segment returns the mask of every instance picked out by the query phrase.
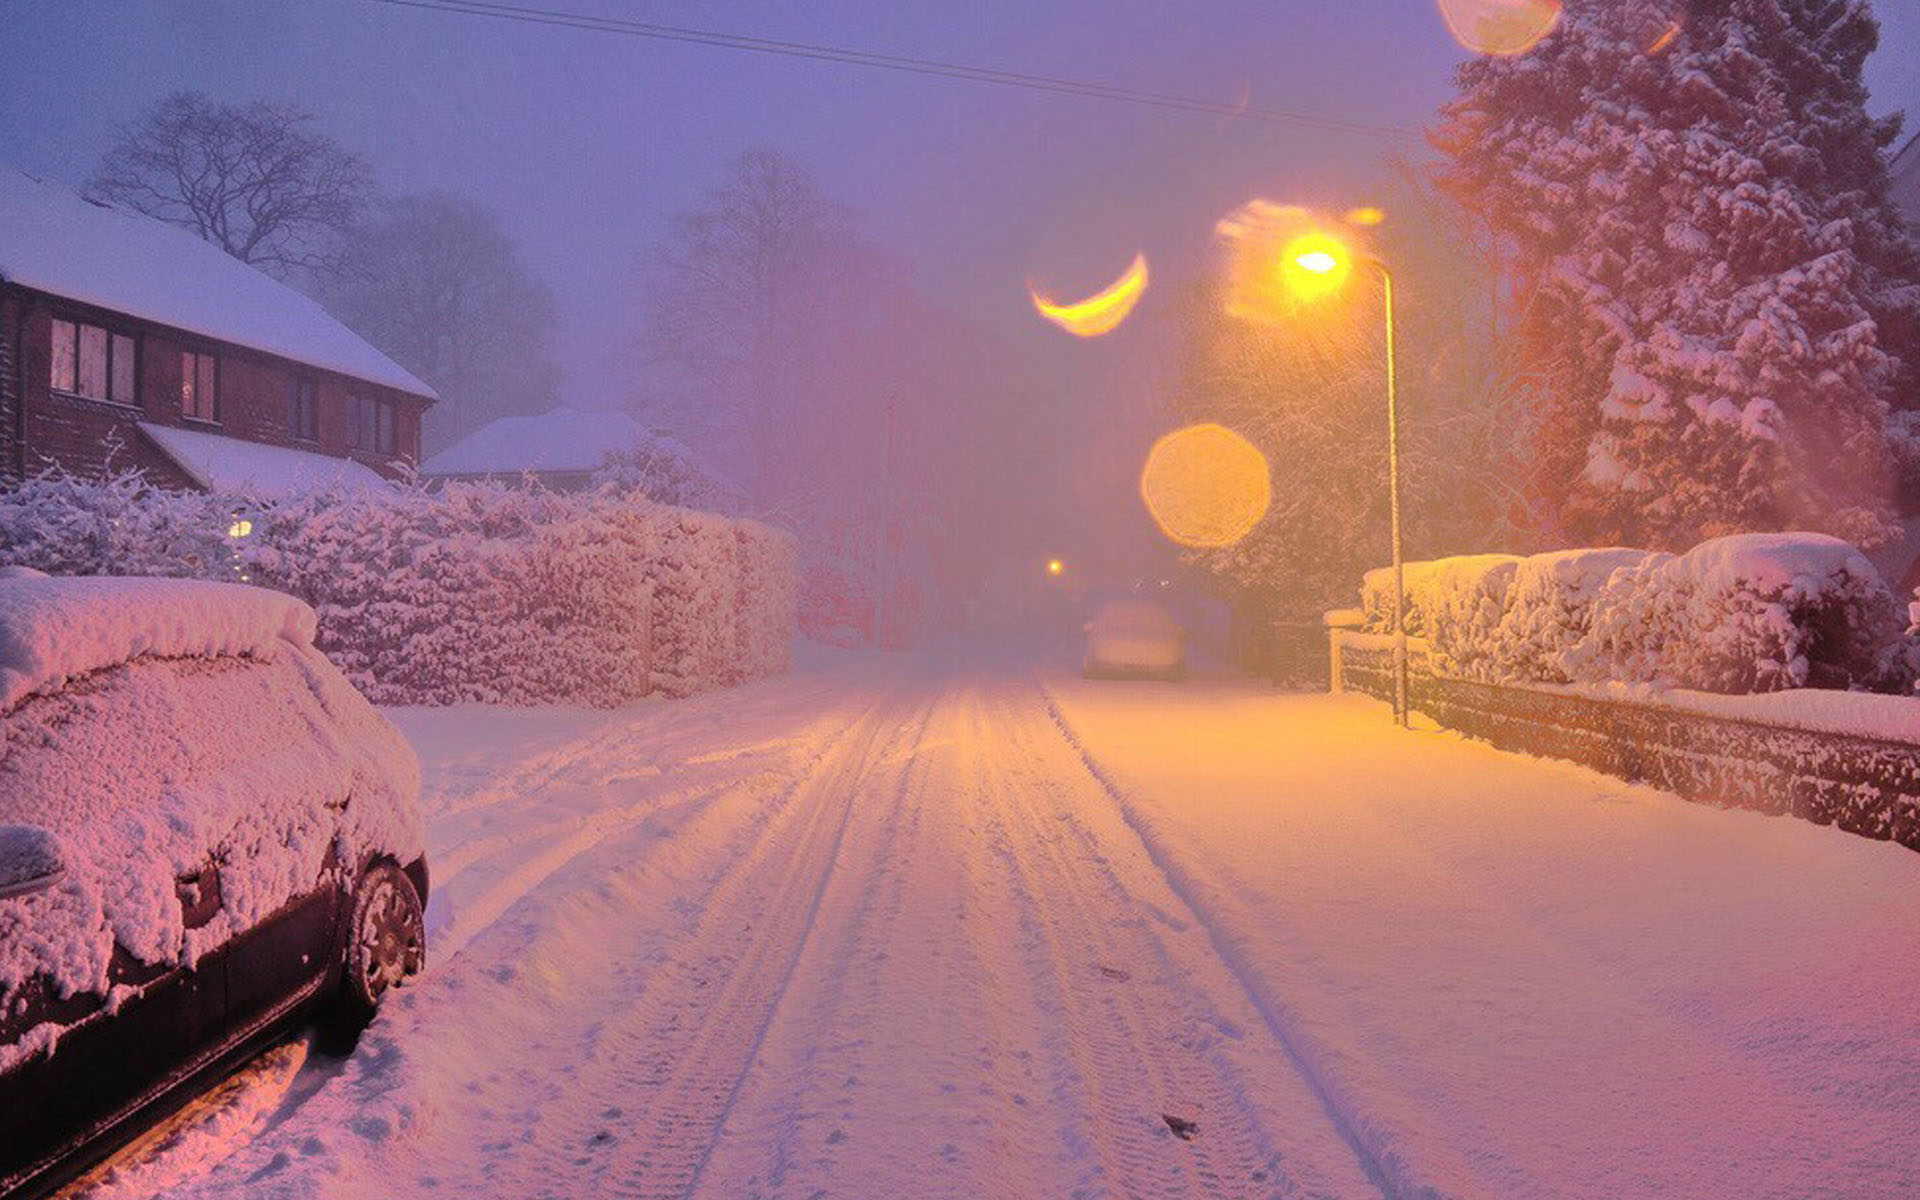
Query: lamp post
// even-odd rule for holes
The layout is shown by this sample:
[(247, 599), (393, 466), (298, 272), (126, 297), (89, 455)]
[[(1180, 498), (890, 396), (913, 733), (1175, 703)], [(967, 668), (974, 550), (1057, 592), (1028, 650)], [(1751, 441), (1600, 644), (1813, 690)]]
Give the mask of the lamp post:
[(1396, 722), (1403, 728), (1408, 726), (1408, 662), (1400, 502), (1396, 332), (1393, 276), (1384, 262), (1372, 255), (1353, 256), (1340, 241), (1320, 232), (1297, 237), (1284, 253), (1282, 266), (1292, 291), (1307, 299), (1337, 288), (1355, 259), (1379, 272), (1383, 287), (1386, 358), (1386, 381), (1391, 558), (1394, 577), (1393, 603), (1394, 651), (1394, 709)]

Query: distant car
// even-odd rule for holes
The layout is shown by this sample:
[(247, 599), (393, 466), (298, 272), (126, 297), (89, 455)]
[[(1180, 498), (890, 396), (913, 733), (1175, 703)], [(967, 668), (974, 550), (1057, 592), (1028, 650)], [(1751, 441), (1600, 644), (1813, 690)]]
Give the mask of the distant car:
[(1086, 636), (1084, 671), (1089, 678), (1121, 678), (1182, 679), (1185, 673), (1184, 632), (1165, 607), (1151, 600), (1131, 598), (1106, 602), (1084, 627)]
[(349, 1031), (368, 1020), (386, 992), (423, 968), (425, 949), (423, 907), (428, 888), (415, 756), (403, 738), (313, 646), (314, 613), (290, 597), (237, 584), (143, 579), (55, 579), (0, 571), (0, 1196), (40, 1195), (190, 1097), (194, 1084), (237, 1063), (314, 1013)]

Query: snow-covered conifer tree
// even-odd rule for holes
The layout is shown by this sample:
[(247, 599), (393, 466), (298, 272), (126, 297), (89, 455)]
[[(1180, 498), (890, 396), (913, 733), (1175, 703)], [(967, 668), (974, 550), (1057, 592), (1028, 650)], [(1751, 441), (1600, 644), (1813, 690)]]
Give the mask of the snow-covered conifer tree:
[(1553, 410), (1540, 452), (1563, 488), (1561, 517), (1576, 538), (1684, 547), (1706, 536), (1743, 529), (1806, 527), (1870, 544), (1883, 537), (1898, 489), (1889, 410), (1914, 404), (1910, 381), (1920, 360), (1920, 268), (1890, 199), (1883, 153), (1899, 123), (1867, 116), (1860, 70), (1878, 35), (1866, 0), (1572, 0), (1557, 31), (1524, 56), (1471, 61), (1433, 139), (1448, 157), (1443, 181), (1493, 228), (1515, 269), (1520, 338), (1549, 383), (1541, 402)]

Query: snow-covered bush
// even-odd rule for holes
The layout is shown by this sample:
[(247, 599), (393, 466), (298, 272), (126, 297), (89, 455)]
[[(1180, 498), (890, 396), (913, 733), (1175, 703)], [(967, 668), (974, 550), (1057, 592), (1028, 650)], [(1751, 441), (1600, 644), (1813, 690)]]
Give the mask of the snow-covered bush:
[(735, 674), (742, 680), (785, 672), (790, 665), (797, 620), (797, 556), (795, 540), (786, 533), (754, 521), (740, 520), (732, 524), (739, 543), (736, 593), (740, 612), (735, 631), (740, 642), (733, 657)]
[[(1726, 693), (1764, 692), (1801, 687), (1906, 690), (1920, 674), (1920, 596), (1910, 610), (1913, 627), (1903, 639), (1900, 608), (1877, 573), (1856, 548), (1824, 534), (1738, 534), (1705, 542), (1683, 556), (1621, 548), (1562, 551), (1520, 559), (1497, 555), (1469, 556), (1407, 564), (1408, 632), (1428, 638), (1433, 664), (1444, 675), (1492, 681), (1569, 682), (1644, 682)], [(1377, 633), (1391, 631), (1392, 571), (1369, 571), (1363, 590), (1365, 629)]]
[[(1493, 554), (1410, 562), (1403, 565), (1405, 627), (1410, 636), (1430, 637), (1434, 615), (1441, 606), (1451, 606), (1450, 618), (1461, 619), (1472, 612), (1483, 587), (1489, 586), (1498, 591), (1502, 575), (1516, 560), (1513, 556)], [(1362, 588), (1362, 607), (1368, 631), (1392, 632), (1395, 578), (1391, 566), (1366, 572)]]
[(626, 497), (637, 491), (657, 503), (725, 513), (737, 512), (743, 500), (738, 487), (714, 472), (678, 443), (666, 438), (644, 437), (628, 448), (607, 453), (591, 478), (593, 485)]
[(1445, 673), (1486, 678), (1486, 667), (1497, 660), (1501, 621), (1506, 608), (1506, 596), (1523, 560), (1513, 555), (1481, 555), (1439, 560), (1427, 574), (1422, 602), (1426, 632), (1436, 666)]
[(786, 669), (794, 627), (794, 551), (792, 538), (764, 525), (655, 504), (636, 494), (573, 495), (493, 483), (450, 484), (441, 491), (319, 492), (264, 505), (239, 497), (148, 490), (135, 476), (95, 482), (47, 475), (0, 495), (0, 565), (19, 564), (58, 574), (150, 574), (251, 581), (307, 600), (320, 616), (316, 643), (368, 696), (381, 703), (622, 703), (654, 690), (682, 696)]
[(1803, 534), (1740, 534), (1711, 540), (1682, 555), (1615, 571), (1595, 601), (1592, 628), (1576, 679), (1655, 682), (1713, 692), (1767, 692), (1799, 687), (1849, 688), (1883, 685), (1887, 649), (1897, 641), (1901, 626), (1897, 605), (1876, 571), (1854, 547), (1827, 535)]
[(1588, 635), (1592, 626), (1594, 602), (1616, 570), (1637, 568), (1672, 556), (1624, 547), (1568, 550), (1535, 555), (1522, 560), (1505, 595), (1504, 613), (1487, 647), (1490, 670), (1480, 677), (1560, 682), (1587, 677)]
[(235, 500), (201, 493), (177, 493), (151, 487), (140, 473), (129, 472), (98, 482), (55, 470), (31, 477), (0, 493), (0, 565), (24, 565), (57, 575), (139, 575), (218, 579), (236, 577), (236, 554), (228, 535), (236, 513)]

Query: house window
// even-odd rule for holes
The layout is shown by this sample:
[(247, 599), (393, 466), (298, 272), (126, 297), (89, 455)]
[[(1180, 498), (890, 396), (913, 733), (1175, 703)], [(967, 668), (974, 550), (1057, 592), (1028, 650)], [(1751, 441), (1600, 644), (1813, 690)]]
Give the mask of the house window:
[(290, 435), (297, 440), (318, 441), (317, 424), (317, 383), (309, 377), (294, 375), (289, 377), (288, 394), (288, 414)]
[(183, 417), (210, 422), (218, 420), (217, 395), (217, 368), (215, 355), (184, 350), (181, 355), (181, 408)]
[(51, 322), (49, 386), (55, 391), (128, 405), (136, 404), (136, 373), (137, 351), (132, 337), (84, 323), (55, 319)]
[(350, 411), (354, 425), (353, 447), (360, 450), (389, 455), (396, 453), (396, 405), (393, 401), (355, 396), (350, 399)]

